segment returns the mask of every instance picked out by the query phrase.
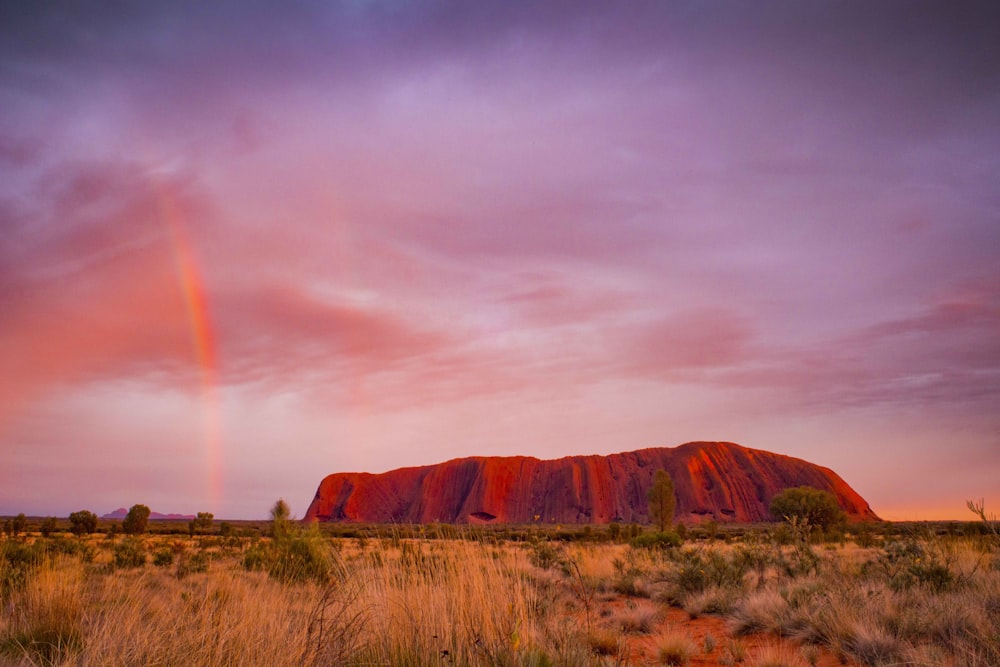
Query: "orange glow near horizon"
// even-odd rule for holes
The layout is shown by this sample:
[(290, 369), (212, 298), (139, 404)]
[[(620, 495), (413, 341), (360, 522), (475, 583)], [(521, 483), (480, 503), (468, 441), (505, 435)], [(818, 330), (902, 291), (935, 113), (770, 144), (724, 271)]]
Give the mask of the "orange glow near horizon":
[(221, 503), (223, 486), (222, 471), (222, 444), (221, 423), (218, 394), (218, 380), (215, 339), (203, 283), (192, 245), (185, 231), (181, 215), (168, 194), (161, 188), (157, 188), (157, 199), (161, 217), (169, 229), (174, 262), (184, 300), (191, 332), (195, 356), (200, 370), (205, 446), (205, 461), (209, 482), (209, 496), (215, 512)]
[[(648, 3), (615, 13), (601, 3), (396, 3), (390, 13), (378, 3), (335, 0), (288, 10), (280, 4), (139, 3), (130, 13), (23, 2), (0, 11), (0, 508), (0, 515), (64, 516), (85, 506), (101, 514), (139, 501), (157, 512), (259, 520), (280, 497), (301, 517), (322, 477), (337, 472), (380, 472), (476, 456), (529, 456), (545, 460), (723, 440), (828, 468), (883, 519), (974, 521), (965, 500), (983, 497), (989, 512), (1000, 512), (1000, 204), (997, 181), (1000, 51), (996, 3), (965, 3), (960, 19), (946, 3), (923, 3), (903, 13), (884, 2), (803, 10), (792, 0), (741, 10)], [(732, 461), (712, 455), (690, 463), (717, 481)]]

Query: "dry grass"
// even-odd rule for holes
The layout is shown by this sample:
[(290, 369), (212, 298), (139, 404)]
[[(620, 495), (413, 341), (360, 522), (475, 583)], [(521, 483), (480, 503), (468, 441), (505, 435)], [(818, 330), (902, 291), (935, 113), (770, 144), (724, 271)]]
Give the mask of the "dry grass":
[(789, 612), (789, 605), (785, 598), (776, 590), (765, 589), (761, 591), (756, 591), (739, 601), (731, 612), (730, 621), (730, 628), (734, 634), (740, 635), (758, 632), (770, 632), (779, 633), (785, 627)]
[(793, 650), (785, 646), (775, 645), (767, 645), (759, 650), (755, 656), (748, 664), (752, 667), (805, 667), (802, 657)]
[(657, 655), (660, 663), (665, 665), (680, 666), (687, 665), (698, 650), (697, 644), (686, 634), (674, 631), (670, 631), (657, 639)]
[(720, 660), (721, 664), (728, 665), (742, 664), (745, 661), (747, 653), (747, 649), (745, 644), (738, 640), (732, 639), (727, 642), (722, 658)]
[(646, 601), (632, 603), (612, 616), (612, 625), (625, 634), (650, 634), (658, 624), (662, 616), (662, 609), (654, 603)]
[(2, 630), (0, 645), (4, 652), (24, 655), (29, 661), (40, 663), (58, 663), (80, 649), (83, 643), (83, 628), (84, 610), (82, 598), (83, 587), (82, 564), (63, 558), (44, 564), (34, 576), (30, 584), (10, 596), (0, 623)]
[(681, 604), (683, 608), (693, 619), (707, 614), (722, 615), (731, 613), (740, 591), (720, 586), (712, 586), (704, 590), (692, 593), (683, 597)]
[[(34, 550), (29, 542), (0, 542), (0, 665), (196, 664), (201, 665), (440, 665), (595, 665), (628, 663), (630, 643), (661, 664), (684, 665), (712, 652), (722, 664), (810, 665), (831, 654), (861, 665), (913, 664), (1000, 665), (1000, 574), (995, 555), (970, 539), (927, 540), (914, 553), (909, 578), (900, 578), (898, 563), (885, 563), (887, 550), (854, 548), (816, 549), (813, 555), (753, 542), (754, 567), (740, 565), (748, 552), (739, 545), (702, 545), (664, 553), (607, 544), (548, 545), (556, 559), (544, 568), (532, 564), (532, 545), (454, 540), (329, 541), (315, 536), (302, 548), (333, 567), (322, 576), (290, 577), (271, 568), (245, 569), (270, 551), (249, 541), (148, 537), (130, 546), (147, 555), (146, 564), (132, 567), (121, 557), (123, 540), (96, 538)], [(774, 648), (756, 652), (724, 634), (697, 640), (677, 627), (662, 635), (668, 608), (663, 601), (678, 591), (690, 615), (723, 615), (733, 636), (762, 632), (776, 635)], [(651, 600), (635, 595), (637, 581), (647, 588), (673, 591)], [(922, 569), (925, 557), (948, 570)], [(803, 648), (776, 638), (789, 637), (805, 644)], [(795, 558), (807, 558), (809, 568), (797, 567)], [(171, 553), (155, 567), (153, 555)]]

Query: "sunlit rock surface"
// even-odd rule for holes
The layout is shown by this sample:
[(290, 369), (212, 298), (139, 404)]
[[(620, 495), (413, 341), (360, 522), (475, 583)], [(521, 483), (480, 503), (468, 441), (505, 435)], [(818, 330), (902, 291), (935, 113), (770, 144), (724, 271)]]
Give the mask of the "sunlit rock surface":
[(772, 498), (783, 489), (805, 485), (832, 492), (851, 520), (878, 519), (866, 501), (832, 470), (799, 459), (722, 442), (694, 442), (671, 448), (652, 448), (604, 456), (573, 456), (545, 461), (530, 457), (469, 457), (421, 467), (403, 468), (379, 474), (359, 473), (334, 473), (322, 480), (304, 518), (318, 521), (380, 523), (571, 523), (647, 522), (648, 514), (646, 495), (656, 471), (664, 468), (675, 482), (677, 520), (689, 523), (712, 519), (722, 522), (753, 522), (770, 520), (769, 506)]

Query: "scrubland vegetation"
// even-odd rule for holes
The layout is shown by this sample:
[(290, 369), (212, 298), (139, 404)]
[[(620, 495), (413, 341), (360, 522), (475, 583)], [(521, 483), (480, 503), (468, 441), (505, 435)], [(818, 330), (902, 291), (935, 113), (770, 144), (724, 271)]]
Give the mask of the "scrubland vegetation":
[(716, 527), (688, 529), (685, 542), (625, 526), (558, 529), (463, 530), (452, 527), (329, 527), (352, 536), (329, 536), (316, 527), (302, 528), (279, 511), (262, 531), (207, 523), (179, 534), (70, 534), (68, 525), (22, 525), (0, 543), (0, 664), (11, 665), (739, 665), (1000, 665), (1000, 546), (987, 521), (951, 535), (913, 525), (862, 527), (820, 535), (802, 525), (753, 527), (722, 534)]

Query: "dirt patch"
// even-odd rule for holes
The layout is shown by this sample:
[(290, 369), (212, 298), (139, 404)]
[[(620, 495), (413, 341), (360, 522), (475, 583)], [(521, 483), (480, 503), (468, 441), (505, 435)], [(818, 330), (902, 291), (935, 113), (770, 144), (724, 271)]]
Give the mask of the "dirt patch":
[(624, 632), (629, 665), (650, 665), (663, 664), (659, 658), (659, 646), (662, 638), (669, 635), (684, 637), (690, 640), (691, 650), (687, 666), (753, 665), (765, 658), (773, 658), (788, 666), (844, 667), (860, 667), (856, 662), (840, 659), (830, 650), (816, 646), (804, 646), (801, 642), (767, 633), (759, 633), (735, 637), (724, 618), (709, 615), (692, 618), (684, 610), (626, 597), (618, 597), (600, 603), (599, 615), (604, 625), (620, 626), (631, 619), (630, 614), (640, 614), (644, 608), (656, 608), (655, 621), (650, 624), (647, 632), (636, 630)]

